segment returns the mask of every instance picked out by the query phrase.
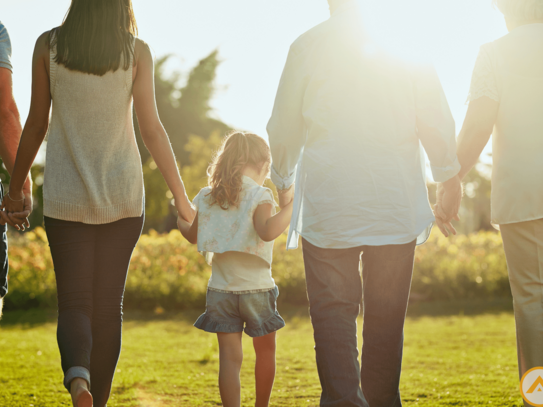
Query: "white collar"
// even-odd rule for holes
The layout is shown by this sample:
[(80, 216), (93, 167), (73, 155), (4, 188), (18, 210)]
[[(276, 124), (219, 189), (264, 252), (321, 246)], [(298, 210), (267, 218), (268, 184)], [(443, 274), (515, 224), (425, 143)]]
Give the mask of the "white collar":
[(259, 186), (259, 184), (254, 180), (252, 178), (245, 175), (242, 175), (242, 183), (244, 184), (248, 184), (254, 186)]
[(356, 0), (351, 0), (342, 4), (338, 7), (336, 8), (332, 14), (332, 16), (333, 16), (340, 13), (345, 11), (357, 5), (357, 4)]

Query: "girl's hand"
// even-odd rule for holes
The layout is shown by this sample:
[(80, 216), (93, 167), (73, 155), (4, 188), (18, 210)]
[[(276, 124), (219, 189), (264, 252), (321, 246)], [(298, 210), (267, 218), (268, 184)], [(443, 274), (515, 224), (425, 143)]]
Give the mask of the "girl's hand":
[(180, 231), (182, 235), (186, 238), (188, 242), (193, 244), (197, 244), (198, 222), (198, 217), (196, 213), (194, 221), (190, 223), (178, 216), (177, 224)]
[(289, 203), (293, 201), (295, 188), (293, 183), (288, 189), (284, 190), (278, 190), (279, 205), (281, 209), (288, 205)]

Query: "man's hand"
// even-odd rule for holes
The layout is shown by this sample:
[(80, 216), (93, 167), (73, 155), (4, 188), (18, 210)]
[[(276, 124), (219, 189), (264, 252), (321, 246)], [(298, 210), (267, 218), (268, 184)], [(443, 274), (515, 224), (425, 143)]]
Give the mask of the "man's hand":
[(295, 191), (294, 184), (292, 184), (288, 189), (282, 190), (277, 190), (278, 194), (279, 201), (279, 205), (281, 209), (285, 207), (287, 205), (293, 200)]
[(456, 235), (456, 231), (450, 222), (453, 220), (459, 220), (458, 214), (460, 207), (463, 191), (459, 177), (456, 176), (443, 183), (439, 183), (437, 187), (436, 202), (434, 209), (434, 214), (436, 218), (436, 224), (447, 238), (451, 233)]
[(24, 199), (23, 210), (20, 212), (9, 213), (8, 215), (10, 219), (14, 224), (19, 226), (24, 232), (25, 228), (30, 228), (30, 224), (28, 218), (32, 212), (33, 206), (32, 194), (29, 190), (24, 190)]

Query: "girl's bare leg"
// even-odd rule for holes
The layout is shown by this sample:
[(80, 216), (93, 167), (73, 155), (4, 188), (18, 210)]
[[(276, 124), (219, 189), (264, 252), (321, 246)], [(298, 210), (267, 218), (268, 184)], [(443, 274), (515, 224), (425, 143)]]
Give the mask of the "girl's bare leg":
[(276, 332), (273, 332), (264, 336), (253, 338), (253, 343), (256, 355), (255, 375), (256, 385), (256, 407), (268, 407), (273, 386), (275, 377), (276, 367), (275, 355), (276, 347)]
[(241, 403), (241, 398), (240, 393), (241, 389), (240, 382), (240, 371), (243, 359), (242, 344), (242, 332), (237, 333), (218, 333), (220, 366), (219, 375), (219, 386), (221, 398), (224, 407), (240, 407)]

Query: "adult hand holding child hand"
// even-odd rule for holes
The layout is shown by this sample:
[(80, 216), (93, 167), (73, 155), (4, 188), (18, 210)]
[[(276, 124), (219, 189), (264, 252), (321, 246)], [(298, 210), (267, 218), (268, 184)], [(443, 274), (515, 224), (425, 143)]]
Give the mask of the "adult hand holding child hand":
[(294, 196), (294, 190), (295, 192), (294, 184), (292, 184), (289, 188), (282, 190), (277, 190), (278, 194), (279, 201), (279, 205), (281, 209), (285, 207), (287, 205), (293, 200)]
[(175, 205), (178, 212), (180, 218), (188, 222), (188, 223), (192, 223), (196, 215), (196, 211), (195, 209), (186, 195), (175, 199)]

